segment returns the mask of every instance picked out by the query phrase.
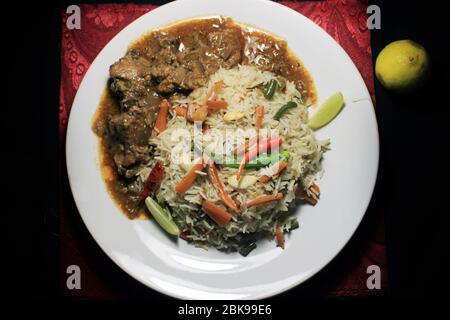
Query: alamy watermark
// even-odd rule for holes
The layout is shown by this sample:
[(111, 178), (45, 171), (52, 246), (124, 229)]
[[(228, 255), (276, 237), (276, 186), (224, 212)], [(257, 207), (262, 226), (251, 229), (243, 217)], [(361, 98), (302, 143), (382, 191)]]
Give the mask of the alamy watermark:
[(68, 276), (66, 280), (66, 285), (67, 289), (72, 290), (76, 289), (79, 290), (81, 289), (81, 270), (79, 266), (77, 265), (69, 265), (66, 270), (66, 274), (68, 274)]
[(371, 265), (367, 267), (366, 273), (369, 275), (366, 281), (366, 284), (367, 288), (371, 290), (376, 289), (381, 289), (381, 268), (377, 265)]
[(276, 156), (279, 152), (279, 148), (282, 140), (277, 129), (263, 129), (255, 130), (254, 128), (221, 130), (211, 129), (204, 131), (202, 127), (202, 122), (194, 122), (193, 130), (189, 130), (184, 128), (176, 129), (170, 133), (171, 151), (170, 157), (171, 163), (180, 164), (192, 164), (202, 157), (213, 160), (216, 164), (233, 163), (240, 163), (242, 157), (247, 152), (249, 157), (248, 161), (252, 161), (258, 154), (270, 152), (271, 156)]
[(70, 30), (77, 29), (81, 29), (81, 11), (79, 6), (75, 5), (71, 5), (67, 7), (66, 12), (68, 15), (66, 22), (66, 27)]
[(371, 5), (367, 7), (366, 12), (369, 15), (367, 19), (367, 28), (370, 30), (377, 29), (381, 29), (381, 10), (379, 6), (375, 5)]

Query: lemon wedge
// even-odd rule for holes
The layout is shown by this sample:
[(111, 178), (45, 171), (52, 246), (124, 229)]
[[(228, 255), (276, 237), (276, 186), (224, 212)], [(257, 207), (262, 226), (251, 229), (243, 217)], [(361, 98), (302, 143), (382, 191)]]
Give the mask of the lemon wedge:
[(329, 98), (322, 103), (322, 104), (309, 120), (308, 125), (314, 130), (315, 130), (329, 123), (339, 112), (342, 108), (344, 104), (344, 98), (342, 92), (337, 92), (329, 97)]

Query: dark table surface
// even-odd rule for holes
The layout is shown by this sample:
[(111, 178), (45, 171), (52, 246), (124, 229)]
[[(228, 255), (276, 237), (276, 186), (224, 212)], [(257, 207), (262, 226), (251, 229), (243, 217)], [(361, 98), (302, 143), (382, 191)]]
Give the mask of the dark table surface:
[[(438, 297), (443, 295), (448, 279), (445, 275), (444, 260), (448, 254), (449, 233), (444, 231), (444, 203), (447, 189), (445, 184), (448, 168), (448, 143), (449, 102), (444, 100), (449, 90), (449, 65), (444, 48), (449, 39), (442, 2), (436, 1), (421, 2), (369, 1), (380, 6), (382, 15), (382, 29), (372, 31), (372, 50), (374, 58), (388, 42), (400, 39), (410, 39), (421, 43), (429, 52), (433, 66), (431, 78), (423, 89), (411, 95), (402, 96), (389, 93), (376, 82), (377, 116), (380, 130), (381, 152), (380, 170), (376, 193), (385, 214), (385, 218), (389, 271), (389, 290), (383, 298), (407, 298)], [(12, 175), (8, 180), (7, 197), (8, 206), (4, 210), (8, 218), (7, 231), (11, 262), (7, 264), (11, 286), (7, 289), (10, 297), (57, 298), (58, 294), (58, 175), (58, 111), (52, 107), (58, 105), (59, 65), (60, 9), (72, 4), (64, 1), (51, 7), (35, 4), (24, 9), (19, 7), (13, 8), (20, 18), (10, 27), (14, 32), (7, 32), (7, 40), (16, 45), (11, 47), (17, 59), (14, 63), (6, 63), (8, 82), (6, 90), (8, 115), (1, 116), (2, 126), (7, 132), (11, 145), (4, 146), (5, 154), (12, 155), (23, 153), (24, 157), (15, 157), (13, 162), (7, 157), (10, 167), (22, 169), (5, 170)], [(298, 292), (291, 291), (279, 297), (298, 298)], [(300, 287), (298, 291), (316, 290), (312, 284)], [(133, 1), (160, 5), (166, 1)], [(30, 278), (23, 276), (33, 271), (33, 284), (30, 288)], [(164, 298), (161, 294), (151, 293), (150, 298)], [(117, 1), (82, 1), (88, 3)], [(30, 81), (24, 82), (24, 73)], [(119, 276), (118, 281), (127, 281)]]

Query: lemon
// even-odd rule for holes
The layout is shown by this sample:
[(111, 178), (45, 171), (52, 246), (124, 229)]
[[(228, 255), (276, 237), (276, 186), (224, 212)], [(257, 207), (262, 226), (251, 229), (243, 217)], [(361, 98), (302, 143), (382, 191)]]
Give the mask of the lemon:
[(315, 130), (325, 125), (331, 121), (339, 112), (342, 108), (344, 104), (344, 98), (342, 92), (337, 92), (324, 101), (310, 119), (308, 123), (311, 128)]
[(376, 60), (375, 72), (378, 79), (385, 88), (398, 92), (410, 92), (420, 87), (426, 79), (429, 71), (429, 60), (426, 50), (419, 44), (410, 40), (400, 40), (388, 44), (379, 54)]

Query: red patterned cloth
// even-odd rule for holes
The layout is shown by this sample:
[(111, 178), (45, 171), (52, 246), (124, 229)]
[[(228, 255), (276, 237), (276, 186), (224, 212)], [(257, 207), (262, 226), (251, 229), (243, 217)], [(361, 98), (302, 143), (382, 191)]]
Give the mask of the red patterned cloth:
[[(149, 297), (160, 296), (132, 280), (114, 266), (95, 244), (82, 223), (73, 201), (67, 181), (64, 154), (61, 153), (61, 172), (62, 182), (60, 208), (60, 258), (61, 282), (60, 291), (63, 296), (107, 299), (112, 298)], [(118, 4), (103, 4), (101, 5), (81, 5), (81, 30), (68, 30), (65, 23), (67, 15), (62, 11), (61, 72), (59, 118), (60, 144), (64, 147), (67, 122), (73, 100), (82, 78), (99, 51), (122, 29), (137, 18), (156, 7), (152, 5)], [(372, 205), (364, 221), (350, 243), (338, 258), (313, 280), (321, 289), (318, 296), (356, 296), (372, 294), (378, 294), (387, 288), (386, 249), (384, 235), (384, 225), (381, 212), (376, 212), (376, 206)], [(328, 0), (330, 1), (302, 2), (285, 1), (281, 3), (305, 15), (329, 33), (346, 51), (357, 66), (365, 81), (373, 100), (375, 102), (370, 40), (370, 33), (366, 26), (366, 3), (358, 0)], [(82, 273), (82, 290), (66, 290), (66, 267), (73, 264), (80, 266)], [(369, 290), (366, 285), (367, 267), (374, 264), (381, 268), (382, 290)]]

